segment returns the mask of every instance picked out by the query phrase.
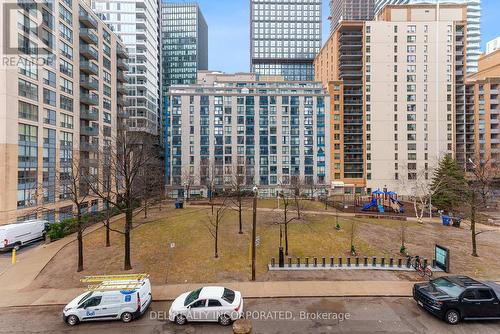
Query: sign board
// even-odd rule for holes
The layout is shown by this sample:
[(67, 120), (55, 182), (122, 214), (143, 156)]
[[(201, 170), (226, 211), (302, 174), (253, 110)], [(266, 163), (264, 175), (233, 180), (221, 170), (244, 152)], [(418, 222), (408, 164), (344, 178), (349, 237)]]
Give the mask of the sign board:
[(170, 243), (170, 248), (175, 248), (175, 243)]
[(451, 272), (450, 271), (450, 252), (448, 248), (435, 244), (435, 254), (436, 266), (441, 269), (447, 273)]

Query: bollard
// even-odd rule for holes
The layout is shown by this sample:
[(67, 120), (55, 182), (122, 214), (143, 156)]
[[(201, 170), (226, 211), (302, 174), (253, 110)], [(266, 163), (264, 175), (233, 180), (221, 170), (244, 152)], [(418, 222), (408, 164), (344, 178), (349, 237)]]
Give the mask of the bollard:
[(12, 250), (12, 258), (11, 260), (12, 264), (16, 264), (16, 250), (14, 247)]
[(398, 267), (401, 268), (402, 266), (402, 260), (400, 257), (398, 260)]
[(432, 262), (432, 268), (436, 268), (436, 259), (433, 259)]
[(411, 264), (411, 260), (408, 256), (406, 263), (406, 267), (409, 268), (410, 268)]
[(365, 256), (364, 259), (364, 266), (367, 267), (368, 265), (368, 257)]
[(288, 257), (288, 267), (291, 267), (292, 265), (292, 258), (290, 257)]
[(306, 257), (305, 260), (305, 266), (308, 267), (309, 267), (309, 257)]
[(351, 265), (351, 258), (349, 257), (347, 257), (347, 266), (350, 267)]
[(375, 267), (377, 266), (377, 261), (376, 257), (372, 257), (372, 266)]
[(326, 258), (324, 257), (322, 257), (322, 267), (326, 267)]
[(385, 267), (385, 257), (382, 257), (381, 260), (381, 267)]
[(334, 267), (334, 257), (330, 257), (330, 267)]
[(275, 259), (276, 258), (272, 257), (271, 262), (271, 267), (273, 267), (274, 269), (275, 265)]
[(301, 257), (297, 257), (297, 267), (301, 268), (299, 267), (301, 267), (300, 258)]
[(338, 260), (338, 266), (341, 267), (342, 267), (342, 257), (339, 257)]
[(317, 257), (314, 257), (313, 259), (314, 267), (317, 267)]
[(356, 257), (355, 259), (356, 267), (359, 267), (359, 257)]
[(394, 259), (391, 257), (390, 259), (389, 266), (392, 267), (394, 266)]
[(423, 263), (423, 268), (425, 271), (426, 266), (427, 268), (428, 263), (428, 259), (426, 258), (424, 258)]

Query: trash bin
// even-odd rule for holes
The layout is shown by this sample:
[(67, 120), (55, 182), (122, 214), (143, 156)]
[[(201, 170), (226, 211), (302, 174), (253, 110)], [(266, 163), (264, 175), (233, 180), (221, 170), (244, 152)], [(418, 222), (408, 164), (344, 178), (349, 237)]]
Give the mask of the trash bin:
[(445, 215), (443, 215), (442, 218), (442, 222), (444, 226), (449, 226), (450, 224), (450, 217)]
[(175, 203), (175, 208), (178, 209), (183, 209), (183, 203), (182, 201), (178, 201), (176, 202)]
[(457, 217), (453, 217), (455, 218), (452, 218), (452, 226), (458, 228), (460, 228), (461, 222), (461, 218)]

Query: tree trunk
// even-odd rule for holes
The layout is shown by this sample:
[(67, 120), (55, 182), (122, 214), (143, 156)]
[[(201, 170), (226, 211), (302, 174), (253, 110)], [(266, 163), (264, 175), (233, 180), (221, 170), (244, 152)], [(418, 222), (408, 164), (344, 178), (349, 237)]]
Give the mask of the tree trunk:
[(147, 200), (145, 200), (144, 207), (144, 218), (147, 218), (147, 213), (148, 205)]
[(239, 206), (238, 210), (239, 220), (239, 234), (243, 234), (242, 227), (242, 202), (241, 202), (242, 200), (243, 199), (239, 198), (239, 204), (238, 202)]
[(288, 256), (288, 223), (285, 223), (284, 233), (285, 235), (285, 255)]
[(218, 235), (219, 217), (219, 212), (217, 212), (216, 220), (215, 231), (215, 258), (218, 258)]
[(124, 250), (125, 251), (124, 258), (124, 270), (130, 270), (132, 269), (131, 262), (131, 255), (130, 238), (130, 234), (132, 226), (132, 218), (133, 220), (132, 210), (129, 204), (129, 208), (126, 209), (126, 214), (125, 231), (124, 235), (125, 239)]
[(80, 212), (78, 212), (77, 219), (78, 219), (77, 223), (78, 227), (77, 235), (78, 247), (78, 261), (77, 272), (79, 272), (83, 271), (83, 243), (83, 235), (82, 220)]
[(475, 192), (472, 193), (471, 204), (471, 227), (472, 247), (472, 252), (471, 256), (478, 257), (477, 250), (477, 243), (476, 236), (477, 238), (476, 229), (476, 196)]
[(106, 224), (106, 247), (110, 247), (110, 228), (109, 223), (110, 225), (109, 219), (108, 217)]

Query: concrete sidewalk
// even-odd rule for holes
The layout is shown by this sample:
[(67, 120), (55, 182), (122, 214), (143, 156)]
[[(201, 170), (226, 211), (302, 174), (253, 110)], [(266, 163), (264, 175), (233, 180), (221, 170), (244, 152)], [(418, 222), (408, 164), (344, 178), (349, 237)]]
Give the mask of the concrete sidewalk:
[[(220, 283), (178, 284), (153, 286), (153, 299), (157, 301), (171, 301), (184, 292), (192, 290), (202, 286), (218, 285), (241, 291), (244, 298), (278, 298), (325, 297), (337, 297), (341, 296), (354, 297), (374, 297), (378, 296), (391, 297), (411, 297), (414, 282), (402, 281), (275, 281), (273, 282), (242, 282)], [(85, 291), (85, 285), (80, 288), (66, 289), (41, 289), (29, 291), (16, 291), (1, 289), (0, 307), (42, 306), (47, 305), (65, 305), (74, 298)]]
[[(11, 265), (0, 274), (0, 290), (14, 291), (22, 289), (30, 285), (38, 275), (55, 255), (63, 248), (76, 241), (77, 234), (75, 232), (74, 234), (48, 244), (41, 245), (26, 252), (19, 253), (17, 257), (17, 262), (15, 265)], [(85, 229), (83, 234), (86, 235), (104, 227), (102, 223), (97, 223)], [(110, 219), (110, 222), (114, 222), (124, 217), (124, 215), (119, 215)]]

